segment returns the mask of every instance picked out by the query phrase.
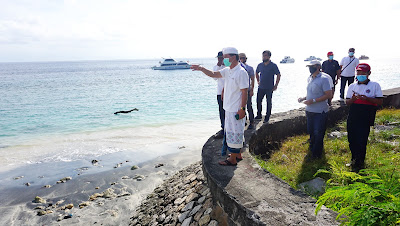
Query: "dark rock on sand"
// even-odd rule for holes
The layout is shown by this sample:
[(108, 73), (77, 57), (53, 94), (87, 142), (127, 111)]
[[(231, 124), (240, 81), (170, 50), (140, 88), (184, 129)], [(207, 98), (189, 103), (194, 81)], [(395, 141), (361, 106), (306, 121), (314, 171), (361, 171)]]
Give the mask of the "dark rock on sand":
[(154, 167), (157, 168), (164, 166), (165, 165), (161, 163), (159, 164), (158, 164)]
[(36, 196), (34, 200), (31, 202), (36, 203), (46, 203), (46, 200), (38, 196)]
[(131, 170), (135, 170), (140, 168), (139, 167), (135, 165), (134, 164), (131, 168)]
[(64, 178), (63, 178), (56, 182), (57, 184), (62, 183), (66, 183), (67, 181), (72, 179), (72, 177), (66, 177)]

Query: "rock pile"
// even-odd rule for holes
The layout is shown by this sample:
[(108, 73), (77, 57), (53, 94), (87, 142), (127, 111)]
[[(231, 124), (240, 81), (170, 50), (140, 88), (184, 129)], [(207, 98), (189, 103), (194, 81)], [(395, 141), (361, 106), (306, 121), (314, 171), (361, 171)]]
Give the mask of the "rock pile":
[(217, 207), (214, 208), (210, 191), (206, 184), (203, 174), (200, 161), (180, 171), (155, 189), (153, 193), (149, 194), (139, 207), (135, 211), (134, 215), (131, 219), (130, 225), (176, 225), (180, 226), (203, 225), (226, 225), (226, 217), (221, 208)]

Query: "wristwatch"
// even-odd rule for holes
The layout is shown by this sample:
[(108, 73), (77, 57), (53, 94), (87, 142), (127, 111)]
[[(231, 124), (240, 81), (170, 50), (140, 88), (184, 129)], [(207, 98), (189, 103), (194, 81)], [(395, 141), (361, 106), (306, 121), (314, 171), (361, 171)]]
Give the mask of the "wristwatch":
[(313, 103), (316, 103), (316, 99), (313, 99)]
[(245, 111), (245, 107), (241, 107), (240, 109), (244, 111)]

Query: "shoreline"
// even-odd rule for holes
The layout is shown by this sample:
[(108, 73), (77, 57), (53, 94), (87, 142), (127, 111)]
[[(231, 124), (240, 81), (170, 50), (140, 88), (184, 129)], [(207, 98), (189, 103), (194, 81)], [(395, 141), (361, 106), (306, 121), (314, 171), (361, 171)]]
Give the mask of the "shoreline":
[[(191, 121), (153, 126), (137, 126), (115, 129), (116, 128), (89, 132), (82, 132), (63, 135), (57, 134), (38, 138), (28, 143), (0, 148), (0, 181), (5, 177), (1, 176), (10, 172), (17, 171), (21, 168), (36, 168), (32, 166), (48, 165), (51, 167), (56, 164), (64, 165), (64, 162), (71, 163), (82, 161), (80, 164), (96, 159), (104, 159), (105, 163), (110, 155), (113, 161), (116, 158), (129, 158), (137, 164), (147, 161), (158, 156), (180, 152), (179, 148), (184, 146), (189, 149), (200, 149), (211, 133), (218, 130), (219, 127), (215, 120), (205, 120), (201, 121)], [(199, 128), (194, 132), (190, 130), (194, 127)]]
[[(139, 169), (131, 170), (131, 167), (135, 165), (130, 162), (125, 162), (119, 167), (101, 172), (78, 175), (69, 180), (65, 180), (65, 183), (58, 183), (54, 178), (50, 188), (44, 188), (43, 185), (35, 184), (28, 186), (18, 186), (3, 188), (0, 191), (0, 196), (5, 198), (0, 201), (0, 218), (3, 223), (7, 225), (19, 224), (22, 225), (44, 225), (53, 224), (68, 225), (73, 224), (78, 225), (99, 223), (112, 224), (127, 225), (136, 207), (139, 206), (142, 200), (166, 179), (180, 170), (196, 162), (200, 161), (201, 157), (201, 150), (184, 150), (180, 152), (167, 155), (156, 158), (138, 165)], [(36, 196), (43, 198), (47, 203), (33, 203)], [(90, 197), (97, 193), (104, 197), (98, 197), (90, 201)], [(83, 205), (82, 209), (78, 208), (80, 204)], [(45, 214), (40, 216), (37, 214)]]

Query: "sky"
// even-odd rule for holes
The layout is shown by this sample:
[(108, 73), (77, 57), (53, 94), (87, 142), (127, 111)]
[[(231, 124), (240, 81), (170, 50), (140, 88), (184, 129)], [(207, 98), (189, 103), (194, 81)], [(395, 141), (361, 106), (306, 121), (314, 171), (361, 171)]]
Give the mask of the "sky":
[(141, 59), (157, 59), (162, 57), (191, 58), (214, 57), (223, 47), (232, 46), (252, 57), (261, 57), (262, 50), (271, 50), (273, 56), (281, 57), (289, 55), (295, 58), (305, 58), (311, 55), (325, 58), (327, 51), (333, 51), (337, 57), (346, 55), (350, 47), (355, 47), (357, 56), (363, 54), (376, 58), (400, 57), (400, 47), (399, 42), (400, 0), (339, 0), (331, 1), (319, 0), (251, 1), (222, 1), (210, 0), (194, 1), (172, 0), (109, 0), (0, 0), (0, 62), (96, 60)]

